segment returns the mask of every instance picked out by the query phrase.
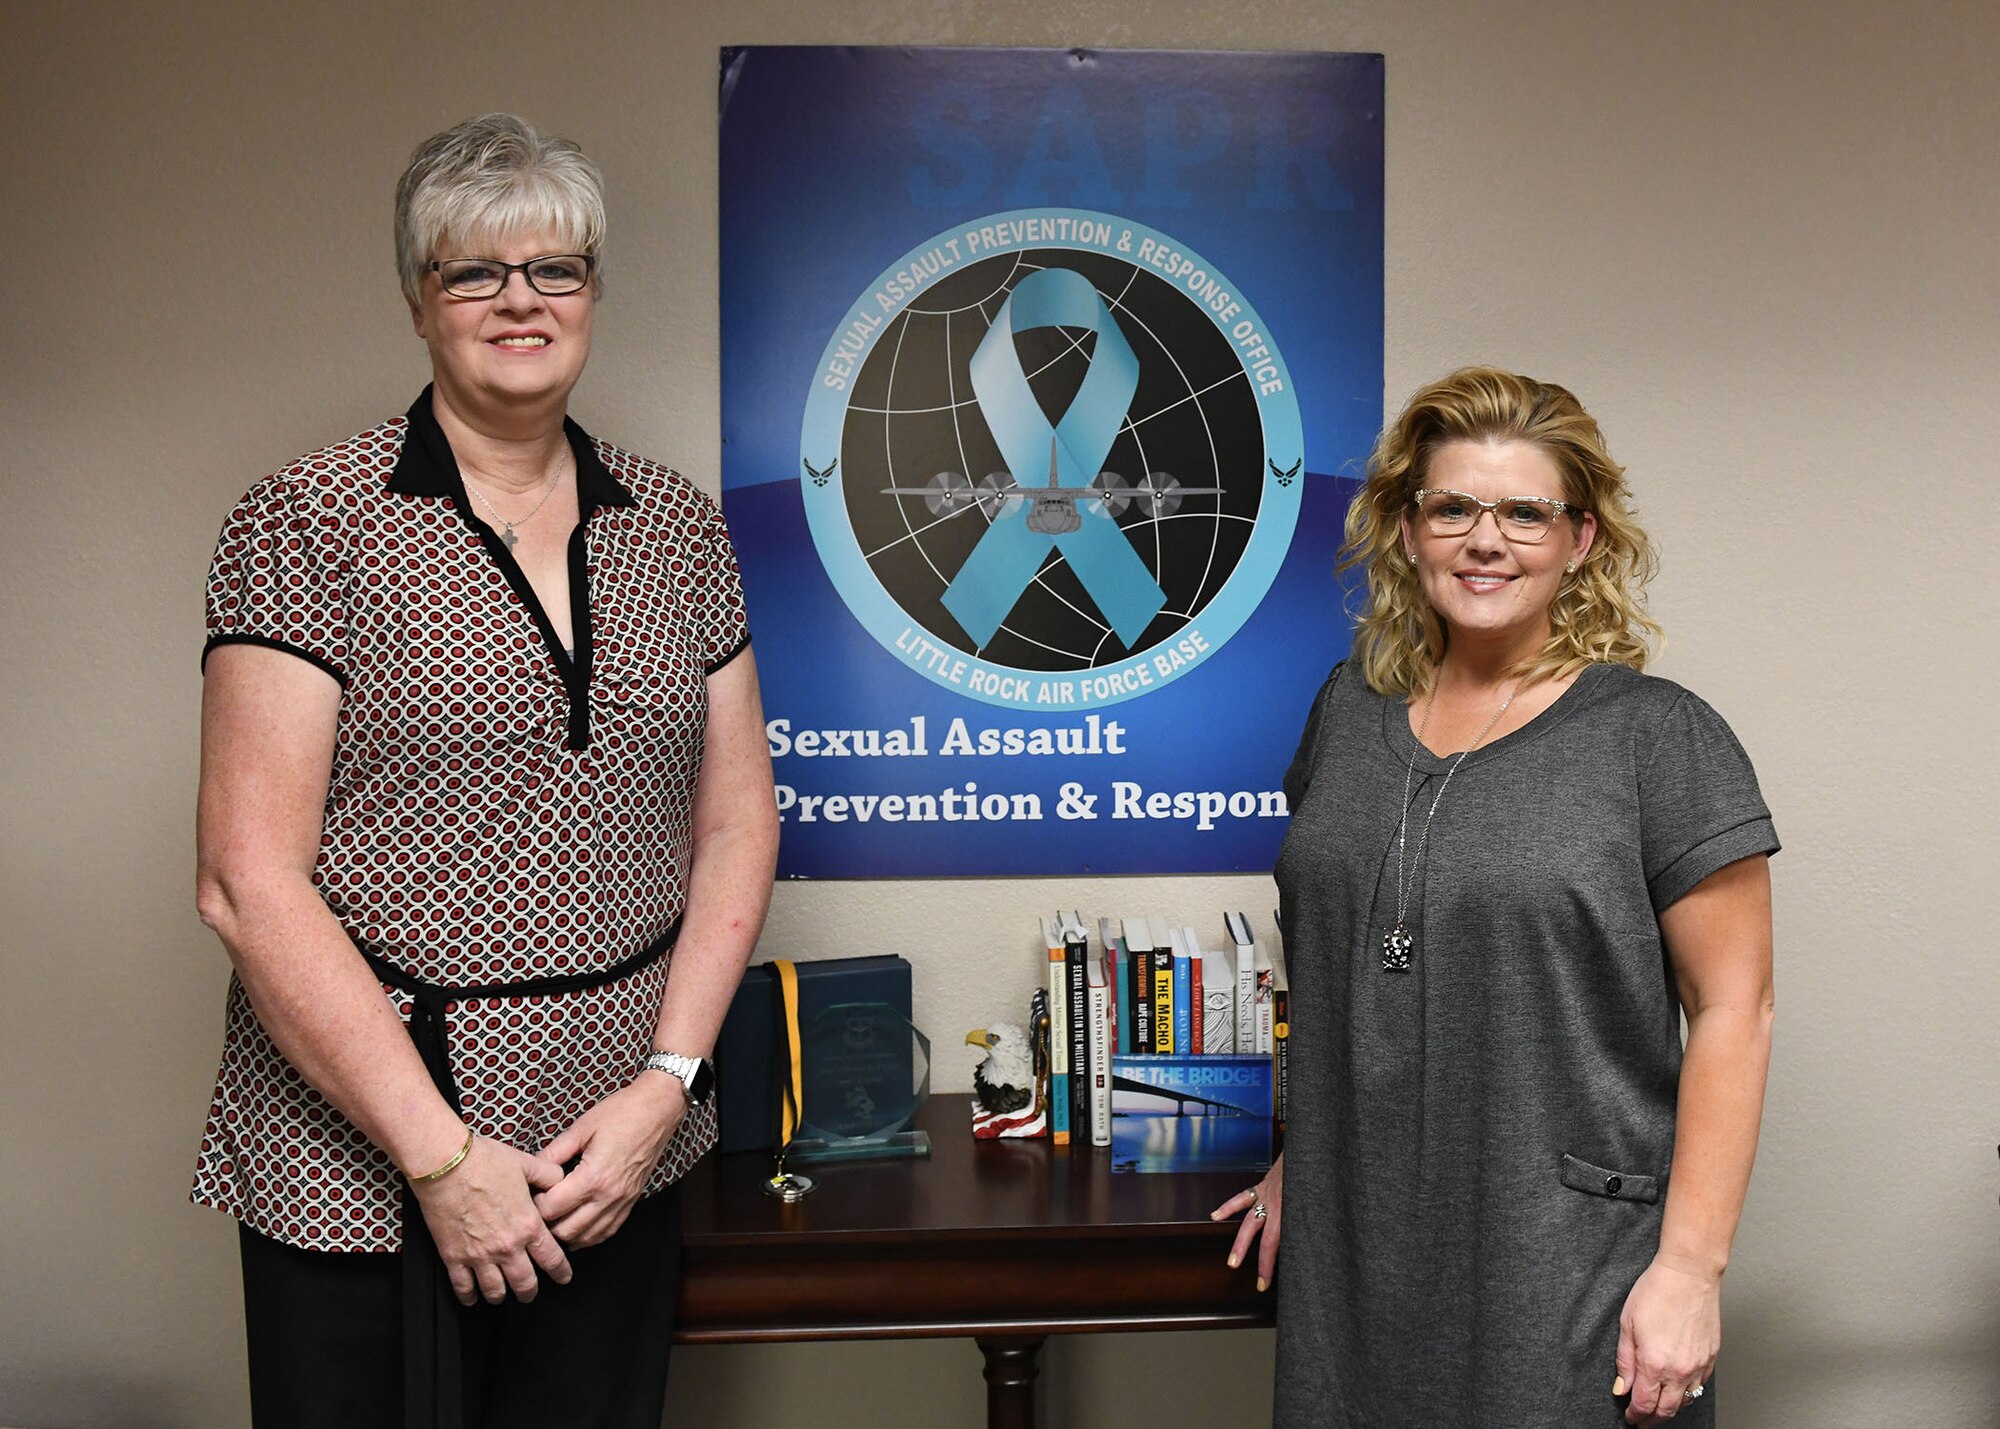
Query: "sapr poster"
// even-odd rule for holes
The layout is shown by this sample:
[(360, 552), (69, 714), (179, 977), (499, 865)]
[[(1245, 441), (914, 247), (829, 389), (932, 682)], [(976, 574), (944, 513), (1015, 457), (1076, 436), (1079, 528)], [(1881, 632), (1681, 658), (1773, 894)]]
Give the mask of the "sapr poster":
[(723, 502), (743, 569), (783, 823), (780, 874), (799, 877), (1266, 871), (1288, 812), (1279, 787), (1313, 694), (1348, 642), (1333, 568), (1346, 504), (1382, 416), (1383, 67), (1378, 55), (753, 47), (722, 52), (720, 129)]

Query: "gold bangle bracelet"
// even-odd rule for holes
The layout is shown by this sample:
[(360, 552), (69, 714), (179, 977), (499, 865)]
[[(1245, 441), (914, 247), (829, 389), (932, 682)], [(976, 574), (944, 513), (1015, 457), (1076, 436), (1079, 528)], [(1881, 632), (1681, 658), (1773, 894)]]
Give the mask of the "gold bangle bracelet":
[(441, 1166), (428, 1173), (406, 1177), (412, 1185), (434, 1182), (441, 1179), (457, 1168), (468, 1155), (474, 1140), (474, 1132), (468, 1127), (464, 1142), (455, 1154)]

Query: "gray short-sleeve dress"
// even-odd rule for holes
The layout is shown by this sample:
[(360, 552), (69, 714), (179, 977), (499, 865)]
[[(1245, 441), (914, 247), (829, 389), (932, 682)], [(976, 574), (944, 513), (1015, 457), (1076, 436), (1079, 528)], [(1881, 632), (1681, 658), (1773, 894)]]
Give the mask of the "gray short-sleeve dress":
[[(1338, 670), (1321, 691), (1286, 783), (1293, 818), (1275, 870), (1293, 1002), (1275, 1422), (1280, 1426), (1505, 1426), (1514, 1429), (1622, 1424), (1622, 1403), (1610, 1397), (1621, 1305), (1656, 1250), (1672, 1150), (1681, 1043), (1679, 1011), (1657, 915), (1723, 865), (1779, 848), (1749, 760), (1720, 716), (1684, 688), (1619, 666), (1591, 666), (1545, 713), (1465, 759), (1436, 814), (1406, 921), (1416, 940), (1409, 973), (1383, 971), (1380, 939), (1396, 918), (1396, 829), (1411, 756), (1409, 856), (1449, 764), (1415, 742), (1402, 701), (1374, 694), (1353, 668)], [(1677, 1424), (1712, 1425), (1713, 1394), (1686, 1407)]]

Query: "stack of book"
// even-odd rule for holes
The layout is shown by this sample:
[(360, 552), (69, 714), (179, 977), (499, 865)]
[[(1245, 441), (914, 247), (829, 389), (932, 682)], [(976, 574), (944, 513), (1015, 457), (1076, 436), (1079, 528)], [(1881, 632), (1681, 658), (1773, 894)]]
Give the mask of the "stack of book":
[(1118, 1169), (1155, 1170), (1269, 1164), (1274, 1121), (1281, 1122), (1288, 997), (1281, 956), (1258, 941), (1246, 914), (1224, 914), (1224, 944), (1206, 949), (1194, 927), (1149, 917), (1098, 918), (1095, 943), (1081, 912), (1042, 919), (1049, 964), (1051, 1133), (1057, 1142), (1112, 1146)]

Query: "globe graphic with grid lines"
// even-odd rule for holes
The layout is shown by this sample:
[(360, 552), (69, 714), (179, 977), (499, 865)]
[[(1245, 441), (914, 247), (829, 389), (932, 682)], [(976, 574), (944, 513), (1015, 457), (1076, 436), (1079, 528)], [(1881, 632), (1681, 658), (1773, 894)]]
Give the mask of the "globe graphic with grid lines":
[[(878, 332), (848, 394), (839, 454), (846, 515), (867, 565), (905, 613), (940, 643), (1010, 668), (1050, 672), (1094, 669), (1169, 639), (1196, 618), (1236, 570), (1255, 528), (1264, 482), (1264, 440), (1251, 383), (1225, 334), (1191, 298), (1156, 273), (1111, 255), (1064, 249), (1010, 252), (952, 270), (921, 293)], [(978, 648), (940, 600), (993, 519), (1034, 498), (1020, 489), (1044, 484), (1047, 472), (1010, 472), (972, 390), (970, 360), (1013, 287), (1029, 274), (1048, 267), (1070, 268), (1090, 281), (1138, 359), (1139, 385), (1090, 494), (1061, 500), (1048, 519), (1115, 520), (1167, 600), (1135, 645), (1127, 648), (1054, 545), (993, 636)], [(1012, 340), (1031, 391), (1050, 422), (1059, 421), (1084, 379), (1098, 338), (1084, 329), (1045, 326), (1018, 333)]]
[(962, 695), (1023, 710), (1089, 709), (1144, 696), (1200, 667), (1255, 615), (1285, 562), (1298, 526), (1305, 461), (1299, 405), (1278, 346), (1250, 298), (1175, 237), (1111, 213), (1016, 210), (976, 217), (913, 248), (858, 295), (828, 339), (806, 400), (800, 434), (800, 493), (814, 548), (835, 591), (862, 627), (903, 666)]

